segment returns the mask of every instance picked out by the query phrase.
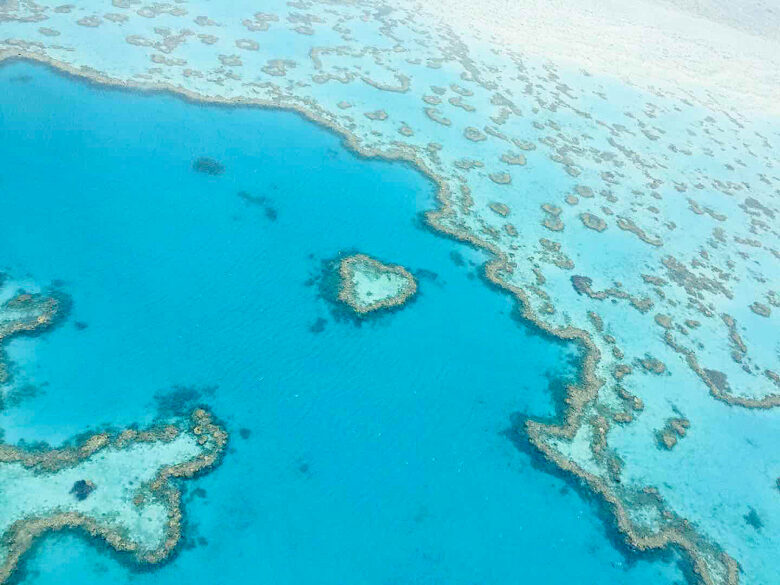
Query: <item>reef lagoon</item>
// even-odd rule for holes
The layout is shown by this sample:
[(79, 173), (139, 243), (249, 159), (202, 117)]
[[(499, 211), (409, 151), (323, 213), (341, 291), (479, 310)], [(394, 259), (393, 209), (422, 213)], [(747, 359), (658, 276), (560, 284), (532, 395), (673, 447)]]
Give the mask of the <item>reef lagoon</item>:
[[(405, 164), (364, 160), (344, 148), (337, 137), (294, 114), (256, 109), (196, 105), (167, 94), (149, 95), (101, 88), (28, 63), (12, 63), (0, 68), (3, 169), (0, 215), (8, 219), (0, 236), (4, 271), (22, 286), (54, 287), (71, 299), (70, 314), (58, 327), (38, 337), (13, 339), (6, 345), (16, 388), (29, 389), (0, 419), (7, 443), (60, 443), (79, 433), (153, 422), (206, 403), (231, 434), (227, 453), (217, 470), (184, 486), (184, 541), (173, 562), (146, 572), (130, 556), (111, 554), (99, 543), (67, 532), (46, 536), (24, 560), (19, 583), (58, 583), (78, 575), (81, 583), (172, 583), (199, 580), (287, 583), (467, 583), (541, 579), (551, 584), (608, 578), (613, 583), (676, 583), (683, 579), (676, 555), (647, 559), (624, 551), (596, 501), (546, 469), (540, 457), (512, 440), (513, 416), (553, 419), (564, 385), (576, 377), (579, 349), (539, 334), (520, 320), (514, 298), (485, 284), (482, 253), (432, 232), (420, 216), (435, 205), (435, 185)], [(356, 323), (321, 289), (334, 258), (355, 249), (400, 264), (415, 274), (420, 286), (416, 298), (401, 309)], [(192, 162), (205, 155), (225, 166), (221, 175), (198, 172)]]

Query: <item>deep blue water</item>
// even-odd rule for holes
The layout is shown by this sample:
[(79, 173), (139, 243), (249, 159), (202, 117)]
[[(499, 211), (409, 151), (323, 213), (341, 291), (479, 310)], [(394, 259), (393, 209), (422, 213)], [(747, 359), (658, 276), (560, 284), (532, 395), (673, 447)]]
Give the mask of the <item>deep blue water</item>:
[[(541, 337), (511, 318), (513, 301), (478, 278), (480, 254), (422, 228), (419, 214), (433, 205), (433, 184), (405, 165), (360, 159), (342, 147), (337, 136), (289, 112), (198, 106), (168, 95), (143, 95), (103, 89), (19, 62), (0, 69), (0, 267), (14, 277), (57, 286), (73, 299), (73, 311), (59, 328), (39, 338), (13, 340), (8, 349), (17, 366), (16, 383), (35, 385), (40, 391), (0, 415), (6, 439), (59, 442), (93, 427), (151, 421), (174, 386), (192, 389), (193, 401), (207, 403), (233, 434), (230, 451), (217, 471), (186, 486), (186, 543), (171, 564), (140, 573), (73, 534), (47, 537), (25, 563), (24, 584), (117, 583), (247, 582), (279, 585), (564, 583), (661, 584), (682, 581), (673, 559), (627, 561), (611, 542), (597, 508), (556, 476), (543, 472), (504, 435), (514, 411), (539, 418), (555, 416), (550, 380), (574, 376), (574, 349)], [(335, 317), (317, 282), (324, 261), (345, 250), (357, 250), (420, 272), (420, 295), (405, 308), (358, 325)], [(225, 174), (212, 176), (192, 171), (192, 161), (205, 155), (223, 163)], [(248, 204), (239, 191), (268, 199), (264, 205)], [(320, 333), (311, 330), (319, 318), (326, 320)]]

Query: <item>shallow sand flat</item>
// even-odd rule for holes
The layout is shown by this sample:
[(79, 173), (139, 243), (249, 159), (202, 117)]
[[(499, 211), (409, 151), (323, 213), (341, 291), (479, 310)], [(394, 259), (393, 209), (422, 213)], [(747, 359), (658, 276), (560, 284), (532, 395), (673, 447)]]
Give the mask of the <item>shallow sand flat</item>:
[[(0, 469), (0, 483), (2, 487), (0, 529), (5, 534), (12, 524), (27, 517), (44, 517), (67, 511), (72, 511), (102, 520), (129, 532), (142, 549), (152, 551), (163, 544), (166, 533), (167, 510), (164, 504), (152, 502), (140, 509), (134, 506), (130, 494), (152, 480), (162, 466), (191, 458), (199, 453), (197, 445), (189, 435), (174, 442), (160, 446), (136, 446), (120, 451), (108, 452), (67, 469), (55, 473), (38, 475), (17, 463), (4, 464)], [(71, 490), (76, 482), (86, 477), (95, 484), (95, 491), (79, 502)]]
[(497, 0), (476, 3), (465, 0), (435, 0), (424, 4), (425, 8), (465, 34), (475, 34), (486, 41), (493, 39), (522, 53), (627, 80), (640, 86), (681, 84), (727, 96), (737, 106), (757, 112), (779, 114), (776, 95), (780, 80), (780, 10), (770, 2), (689, 2), (685, 0), (641, 0), (632, 2), (579, 0), (574, 2), (550, 1), (512, 2)]

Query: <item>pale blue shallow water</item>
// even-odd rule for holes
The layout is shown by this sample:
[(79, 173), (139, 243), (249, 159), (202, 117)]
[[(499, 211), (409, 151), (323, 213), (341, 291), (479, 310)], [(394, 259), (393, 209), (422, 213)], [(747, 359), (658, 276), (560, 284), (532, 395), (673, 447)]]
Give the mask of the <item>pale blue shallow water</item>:
[[(73, 299), (73, 312), (59, 328), (39, 338), (14, 340), (8, 348), (17, 368), (17, 383), (39, 385), (39, 394), (0, 414), (6, 440), (59, 442), (93, 427), (151, 421), (158, 412), (154, 395), (177, 386), (217, 387), (199, 396), (232, 431), (231, 449), (218, 470), (187, 485), (185, 545), (169, 565), (142, 573), (72, 534), (50, 536), (29, 556), (19, 580), (24, 583), (118, 583), (245, 582), (281, 585), (392, 584), (563, 583), (660, 584), (683, 582), (674, 558), (626, 558), (613, 544), (597, 508), (559, 478), (541, 470), (504, 435), (514, 412), (533, 417), (555, 416), (550, 380), (574, 376), (574, 349), (537, 335), (511, 317), (513, 301), (476, 278), (478, 253), (420, 227), (420, 213), (433, 205), (433, 184), (405, 165), (359, 159), (341, 146), (337, 137), (291, 113), (195, 105), (167, 95), (142, 95), (103, 89), (60, 76), (38, 66), (16, 63), (0, 68), (0, 267), (15, 277), (58, 286)], [(421, 272), (419, 298), (402, 310), (361, 324), (335, 319), (311, 278), (321, 274), (321, 262), (345, 250), (358, 250)], [(210, 155), (226, 166), (223, 176), (209, 176), (191, 170), (193, 159)], [(239, 191), (269, 198), (278, 219), (237, 197)], [(310, 330), (319, 318), (328, 319), (321, 334)], [(453, 251), (467, 258), (466, 266), (453, 262)]]

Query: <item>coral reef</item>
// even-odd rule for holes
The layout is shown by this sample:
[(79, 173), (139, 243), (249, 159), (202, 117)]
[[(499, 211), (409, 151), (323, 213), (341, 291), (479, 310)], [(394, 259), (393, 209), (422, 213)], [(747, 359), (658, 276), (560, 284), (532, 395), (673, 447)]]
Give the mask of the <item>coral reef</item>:
[(342, 259), (338, 266), (341, 286), (337, 297), (359, 315), (364, 315), (378, 310), (402, 306), (412, 296), (417, 292), (417, 285), (416, 280), (410, 272), (401, 266), (385, 264), (364, 254), (355, 254)]

